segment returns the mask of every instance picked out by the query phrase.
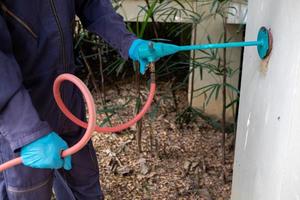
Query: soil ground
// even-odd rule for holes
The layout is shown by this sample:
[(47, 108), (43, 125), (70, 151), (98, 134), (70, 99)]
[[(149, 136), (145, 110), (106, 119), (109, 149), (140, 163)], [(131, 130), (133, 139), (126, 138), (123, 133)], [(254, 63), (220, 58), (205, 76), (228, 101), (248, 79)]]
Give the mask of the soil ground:
[[(182, 199), (225, 200), (230, 199), (233, 156), (233, 150), (232, 146), (234, 139), (233, 134), (226, 134), (226, 161), (224, 166), (222, 163), (222, 149), (221, 145), (222, 133), (216, 130), (204, 121), (199, 119), (189, 124), (180, 127), (175, 123), (176, 117), (173, 100), (167, 98), (161, 101), (162, 97), (158, 92), (156, 99), (156, 103), (160, 99), (160, 108), (156, 118), (152, 121), (148, 115), (143, 119), (142, 134), (142, 152), (138, 153), (138, 147), (136, 137), (136, 127), (119, 134), (95, 134), (93, 137), (93, 142), (96, 149), (101, 173), (101, 186), (107, 200), (134, 199)], [(117, 104), (124, 104), (126, 101), (126, 97), (135, 95), (131, 85), (124, 84), (120, 88), (119, 93), (113, 88), (106, 91), (106, 101), (108, 105)], [(184, 91), (177, 91), (175, 96), (178, 103), (177, 113), (184, 109), (187, 105), (187, 93)], [(120, 110), (120, 116), (125, 120), (133, 116), (134, 104), (133, 100), (125, 110)], [(145, 99), (147, 95), (146, 89), (142, 89), (142, 95)], [(120, 122), (116, 117), (111, 119), (113, 124)], [(162, 86), (159, 90), (163, 91), (166, 86)], [(100, 99), (98, 103), (101, 108)], [(100, 118), (105, 116), (103, 113)]]

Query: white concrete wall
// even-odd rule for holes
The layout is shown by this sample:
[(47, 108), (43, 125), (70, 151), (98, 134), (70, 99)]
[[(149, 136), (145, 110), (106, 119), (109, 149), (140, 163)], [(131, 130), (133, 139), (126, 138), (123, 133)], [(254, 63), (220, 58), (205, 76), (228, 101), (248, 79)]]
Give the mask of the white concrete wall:
[[(126, 21), (138, 21), (142, 21), (144, 20), (145, 12), (141, 10), (143, 9), (141, 8), (146, 7), (146, 4), (144, 0), (125, 0), (121, 2), (121, 6), (117, 11), (119, 14), (123, 16)], [(177, 15), (174, 19), (173, 15), (169, 15), (171, 16), (156, 14), (154, 19), (158, 22), (166, 22), (164, 21), (171, 22), (178, 22), (182, 23), (186, 22), (190, 22), (190, 20), (182, 12), (182, 15)], [(169, 5), (167, 6), (179, 9), (181, 8), (179, 4), (175, 2), (169, 1), (171, 2), (167, 4)], [(191, 3), (192, 1), (188, 3), (186, 1), (182, 1), (181, 4), (185, 6), (187, 8), (192, 9), (191, 7), (195, 3)], [(157, 9), (161, 11), (156, 13), (162, 13), (162, 7)], [(153, 1), (149, 1), (150, 3)], [(168, 3), (163, 4), (164, 5)], [(151, 21), (151, 19), (148, 20)], [(168, 7), (163, 7), (166, 8)]]
[[(206, 5), (202, 3), (197, 3), (197, 9), (198, 13), (206, 13), (205, 15), (207, 18), (197, 25), (197, 29), (196, 44), (205, 44), (209, 43), (207, 37), (209, 36), (213, 43), (217, 43), (220, 37), (224, 32), (223, 24), (223, 20), (220, 15), (212, 16), (210, 12), (211, 4)], [(220, 90), (218, 99), (212, 98), (211, 99), (208, 104), (206, 104), (208, 96), (210, 91), (205, 94), (200, 95), (203, 91), (194, 92), (193, 106), (199, 108), (212, 117), (221, 118), (222, 114), (223, 105), (222, 90)], [(222, 83), (223, 77), (215, 75), (205, 70), (202, 78), (202, 80), (200, 76), (200, 69), (195, 69), (194, 87), (194, 91), (208, 85), (216, 83)], [(240, 68), (241, 56), (242, 48), (235, 48), (231, 49), (227, 49), (227, 61), (228, 65), (235, 70)], [(228, 34), (228, 38), (231, 38), (231, 42), (242, 41), (243, 39), (243, 32), (237, 30), (241, 29), (241, 24), (232, 25), (228, 24), (227, 27)], [(227, 79), (228, 83), (229, 83), (238, 89), (239, 79), (239, 72), (237, 71), (233, 77)], [(235, 116), (236, 112), (236, 107), (227, 108), (227, 121), (234, 121)], [(232, 90), (227, 90), (227, 104), (233, 101), (236, 97), (236, 93), (232, 92)], [(207, 55), (197, 50), (196, 54), (196, 58), (200, 58), (207, 57)], [(221, 58), (223, 59), (223, 51), (221, 48), (218, 52)], [(216, 60), (214, 61), (210, 61), (211, 64), (217, 65), (218, 61)], [(190, 80), (189, 94), (191, 91), (191, 78)], [(232, 22), (234, 20), (231, 18)], [(256, 39), (255, 37), (251, 39)], [(201, 60), (204, 61), (208, 60)]]
[[(213, 96), (207, 105), (206, 102), (210, 91), (205, 95), (200, 95), (203, 91), (194, 92), (193, 106), (199, 108), (212, 117), (221, 118), (222, 114), (223, 105), (222, 90), (220, 90), (218, 99), (213, 98), (215, 97)], [(217, 43), (219, 38), (223, 31), (222, 19), (219, 17), (215, 18), (212, 18), (206, 21), (199, 26), (197, 26), (197, 44), (206, 44), (210, 42), (207, 39), (207, 35), (210, 35), (214, 43)], [(218, 76), (208, 72), (208, 70), (203, 70), (203, 75), (202, 80), (200, 74), (200, 69), (195, 69), (194, 87), (194, 91), (208, 85), (216, 83), (222, 83), (222, 76)], [(241, 61), (241, 48), (233, 48), (231, 49), (227, 49), (227, 61), (234, 70), (239, 69)], [(239, 30), (239, 25), (227, 25), (228, 34), (228, 38), (230, 37), (232, 38), (231, 42), (243, 41), (242, 33), (237, 33), (238, 28)], [(237, 71), (230, 79), (228, 76), (227, 82), (237, 88), (239, 83), (239, 72)], [(235, 106), (227, 109), (227, 121), (234, 121), (234, 117), (236, 112)], [(233, 101), (236, 97), (236, 93), (228, 89), (227, 92), (227, 104)], [(198, 50), (196, 53), (196, 58), (208, 56)], [(217, 65), (217, 61), (210, 61), (211, 64)], [(189, 94), (191, 91), (191, 79), (190, 81)], [(223, 50), (219, 50), (219, 54), (222, 55)]]
[(232, 200), (300, 200), (300, 26), (299, 22), (300, 18), (300, 0), (249, 0), (249, 6), (246, 39), (254, 38), (260, 26), (271, 27), (274, 38), (274, 49), (266, 70), (261, 70), (261, 62), (258, 57), (256, 50), (250, 47), (246, 49), (244, 59), (241, 96), (240, 105), (240, 112), (238, 123), (237, 139), (235, 157), (232, 196)]

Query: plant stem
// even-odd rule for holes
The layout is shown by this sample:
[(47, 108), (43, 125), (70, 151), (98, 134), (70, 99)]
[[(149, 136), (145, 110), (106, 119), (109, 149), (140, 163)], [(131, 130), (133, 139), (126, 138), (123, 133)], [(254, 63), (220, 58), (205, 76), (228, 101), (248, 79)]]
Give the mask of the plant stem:
[[(193, 50), (192, 55), (192, 64), (191, 81), (190, 98), (189, 107), (192, 107), (193, 103), (194, 93), (194, 83), (195, 73), (195, 69), (194, 71), (195, 65), (194, 67), (195, 63), (196, 52), (197, 51)], [(197, 28), (197, 24), (194, 24), (193, 27), (193, 44), (196, 44)]]
[[(136, 103), (137, 107), (136, 108), (136, 115), (140, 110), (141, 94), (140, 89), (141, 91), (140, 82), (140, 76), (139, 69), (140, 67), (138, 62), (134, 62), (134, 64), (136, 67), (136, 74), (135, 78), (137, 94), (137, 99)], [(142, 132), (142, 128), (143, 120), (141, 119), (137, 124), (136, 126), (137, 130), (136, 136), (138, 147), (138, 152), (141, 153), (142, 151), (141, 142)]]
[[(227, 60), (226, 55), (227, 57), (227, 51), (225, 47), (223, 50), (223, 100), (222, 119), (222, 160), (223, 168), (225, 167), (225, 163), (226, 149), (225, 145), (226, 137), (226, 103), (227, 93), (226, 89), (227, 77)], [(227, 34), (226, 19), (223, 18), (224, 37), (224, 42), (227, 42)], [(223, 170), (223, 175), (225, 181), (226, 179), (225, 174), (225, 170)]]
[[(153, 30), (156, 38), (159, 38), (158, 31), (157, 32), (158, 28), (158, 25), (155, 20), (153, 14), (153, 12), (150, 17), (152, 21), (153, 25)], [(151, 7), (149, 1), (150, 0), (145, 0), (146, 3), (149, 10)]]
[[(101, 83), (101, 91), (100, 96), (103, 108), (106, 109), (106, 100), (104, 80), (103, 70), (102, 57), (102, 52), (101, 48), (98, 47), (98, 53), (99, 63), (99, 67)], [(106, 117), (108, 120), (109, 125), (112, 126), (111, 119), (110, 121), (110, 117), (106, 111), (105, 113)]]
[(97, 96), (100, 95), (100, 91), (96, 83), (96, 80), (93, 72), (87, 60), (85, 55), (82, 50), (81, 48), (80, 50), (80, 54), (83, 60), (85, 65), (87, 68), (90, 75), (91, 81), (94, 88), (97, 94)]
[[(175, 90), (171, 90), (173, 100), (176, 113), (178, 112), (178, 103), (176, 97), (176, 91)], [(174, 84), (175, 86), (175, 80), (177, 79), (173, 78), (171, 83), (171, 87), (172, 89)]]

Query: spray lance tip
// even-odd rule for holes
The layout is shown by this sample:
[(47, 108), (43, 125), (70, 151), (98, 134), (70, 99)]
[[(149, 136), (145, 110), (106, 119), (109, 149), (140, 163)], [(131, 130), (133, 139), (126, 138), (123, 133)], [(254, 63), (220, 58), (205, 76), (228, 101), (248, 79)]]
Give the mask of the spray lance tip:
[(273, 46), (273, 38), (270, 28), (269, 30), (265, 27), (261, 27), (258, 34), (257, 41), (260, 43), (257, 46), (257, 50), (259, 55), (261, 59), (264, 59), (269, 56), (272, 50)]

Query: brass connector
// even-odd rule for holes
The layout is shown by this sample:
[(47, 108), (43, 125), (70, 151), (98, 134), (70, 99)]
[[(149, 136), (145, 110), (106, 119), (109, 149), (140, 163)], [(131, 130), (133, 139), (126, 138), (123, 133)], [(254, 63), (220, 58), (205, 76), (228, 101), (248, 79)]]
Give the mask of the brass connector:
[(153, 62), (152, 61), (149, 65), (149, 69), (150, 73), (155, 73), (155, 63)]
[(153, 62), (151, 62), (148, 67), (149, 67), (151, 82), (154, 83), (155, 83), (155, 63)]

